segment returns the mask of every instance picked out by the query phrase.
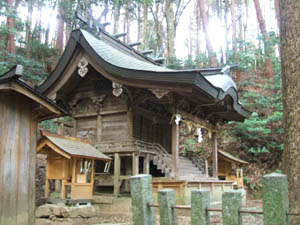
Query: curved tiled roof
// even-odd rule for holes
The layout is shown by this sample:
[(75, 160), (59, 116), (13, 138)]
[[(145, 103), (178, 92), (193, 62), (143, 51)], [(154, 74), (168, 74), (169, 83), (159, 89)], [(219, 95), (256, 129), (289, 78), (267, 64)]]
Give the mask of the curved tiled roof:
[(250, 112), (241, 106), (238, 100), (237, 86), (230, 76), (225, 73), (231, 67), (222, 67), (202, 69), (184, 70), (174, 70), (159, 66), (152, 59), (143, 56), (134, 49), (121, 42), (117, 39), (109, 35), (104, 31), (97, 37), (85, 30), (80, 29), (72, 32), (70, 40), (63, 55), (54, 71), (42, 85), (38, 87), (38, 90), (44, 93), (55, 84), (71, 60), (78, 46), (82, 47), (91, 60), (108, 73), (122, 80), (129, 81), (134, 86), (137, 81), (143, 81), (145, 86), (149, 84), (158, 88), (163, 87), (175, 87), (184, 88), (186, 87), (199, 89), (201, 93), (205, 93), (208, 98), (216, 102), (223, 99), (229, 95), (233, 100), (232, 106), (236, 117), (229, 116), (235, 120), (241, 121), (245, 118), (250, 116)]

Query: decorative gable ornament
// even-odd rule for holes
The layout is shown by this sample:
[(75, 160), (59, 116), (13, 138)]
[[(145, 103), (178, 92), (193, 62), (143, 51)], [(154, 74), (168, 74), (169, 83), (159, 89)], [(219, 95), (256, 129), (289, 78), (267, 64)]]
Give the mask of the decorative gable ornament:
[(169, 90), (157, 89), (159, 88), (155, 89), (149, 89), (156, 97), (160, 99), (165, 96), (169, 93)]
[(79, 69), (78, 70), (78, 74), (82, 77), (83, 77), (87, 74), (88, 70), (87, 65), (88, 67), (88, 62), (83, 56), (78, 65)]
[(113, 92), (112, 92), (114, 96), (119, 97), (121, 95), (123, 91), (122, 87), (123, 85), (119, 83), (116, 82), (112, 82)]

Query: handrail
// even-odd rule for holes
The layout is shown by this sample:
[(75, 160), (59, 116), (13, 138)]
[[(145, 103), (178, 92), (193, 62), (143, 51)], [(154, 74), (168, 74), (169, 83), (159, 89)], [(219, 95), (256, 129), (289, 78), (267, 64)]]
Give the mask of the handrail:
[(132, 147), (140, 148), (144, 148), (145, 151), (150, 150), (156, 153), (160, 160), (162, 160), (164, 165), (165, 165), (169, 168), (171, 168), (172, 164), (172, 161), (170, 153), (168, 153), (164, 147), (163, 147), (158, 143), (151, 143), (139, 140), (135, 140), (131, 141), (127, 141), (117, 142), (110, 141), (112, 142), (104, 142), (96, 144), (96, 148), (105, 149), (110, 150), (108, 149), (125, 148), (134, 148)]

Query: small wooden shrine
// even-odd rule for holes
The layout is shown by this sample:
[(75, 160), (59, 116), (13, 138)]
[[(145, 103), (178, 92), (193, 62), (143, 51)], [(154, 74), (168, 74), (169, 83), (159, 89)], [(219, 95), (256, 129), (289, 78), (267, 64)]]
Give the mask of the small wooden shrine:
[[(172, 70), (160, 65), (161, 60), (153, 58), (148, 55), (150, 51), (141, 52), (135, 49), (134, 44), (124, 43), (118, 39), (119, 34), (111, 35), (106, 32), (103, 26), (93, 22), (82, 20), (86, 29), (78, 29), (73, 31), (63, 54), (52, 74), (37, 89), (68, 111), (73, 121), (72, 136), (91, 140), (92, 145), (101, 152), (113, 158), (113, 165), (108, 173), (102, 174), (103, 166), (96, 165), (98, 185), (112, 186), (115, 197), (119, 195), (120, 191), (129, 192), (129, 177), (141, 173), (149, 173), (157, 177), (165, 177), (172, 180), (197, 180), (206, 179), (201, 163), (195, 165), (188, 159), (179, 158), (179, 133), (181, 124), (193, 122), (200, 128), (208, 130), (211, 135), (213, 158), (213, 176), (217, 177), (218, 173), (217, 144), (217, 124), (222, 124), (228, 121), (242, 121), (251, 114), (239, 103), (237, 87), (232, 78), (232, 72), (234, 66), (187, 70)], [(183, 165), (190, 165), (187, 170)], [(185, 164), (183, 160), (190, 161)]]
[(47, 155), (46, 175), (45, 184), (45, 197), (49, 198), (50, 186), (49, 188), (50, 180), (61, 180), (61, 198), (63, 199), (67, 198), (68, 187), (70, 187), (70, 199), (92, 199), (93, 195), (94, 179), (94, 164), (95, 160), (100, 160), (105, 162), (109, 162), (110, 158), (106, 156), (92, 146), (90, 141), (77, 138), (69, 137), (53, 134), (41, 130), (42, 137), (39, 141), (37, 147), (37, 152), (43, 154)]
[(35, 184), (36, 140), (37, 122), (47, 119), (57, 117), (66, 113), (63, 109), (59, 107), (49, 99), (20, 80), (23, 71), (23, 67), (18, 65), (0, 77), (0, 225), (31, 225), (35, 224)]
[[(239, 189), (244, 187), (243, 174), (243, 166), (247, 165), (249, 163), (240, 159), (239, 159), (228, 153), (220, 150), (218, 150), (218, 177), (221, 181), (222, 180), (234, 181), (234, 185)], [(208, 158), (208, 162), (212, 165), (212, 157)]]

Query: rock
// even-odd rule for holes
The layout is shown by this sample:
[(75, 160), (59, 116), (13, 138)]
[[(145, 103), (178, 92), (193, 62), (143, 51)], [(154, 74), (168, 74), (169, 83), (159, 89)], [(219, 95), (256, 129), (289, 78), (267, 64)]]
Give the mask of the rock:
[(62, 217), (61, 209), (62, 207), (58, 205), (53, 205), (52, 211), (53, 209), (53, 214), (57, 217)]
[(85, 218), (96, 217), (97, 215), (97, 211), (95, 207), (93, 206), (80, 206), (82, 207), (78, 207), (79, 212), (79, 216)]
[(61, 215), (66, 218), (72, 218), (79, 217), (79, 211), (77, 207), (61, 207)]
[(36, 209), (36, 217), (39, 218), (48, 218), (49, 216), (53, 214), (53, 205), (47, 204), (40, 206)]

